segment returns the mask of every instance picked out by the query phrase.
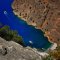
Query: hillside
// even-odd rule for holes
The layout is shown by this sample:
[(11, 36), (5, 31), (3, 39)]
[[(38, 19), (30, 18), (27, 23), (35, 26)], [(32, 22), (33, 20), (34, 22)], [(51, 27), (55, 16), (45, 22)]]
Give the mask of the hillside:
[(41, 29), (44, 33), (45, 31), (45, 36), (47, 36), (50, 42), (55, 42), (59, 44), (60, 44), (60, 0), (14, 0), (14, 2), (12, 4), (13, 12), (17, 15), (19, 15), (17, 16), (24, 20), (29, 24), (34, 26), (39, 29)]

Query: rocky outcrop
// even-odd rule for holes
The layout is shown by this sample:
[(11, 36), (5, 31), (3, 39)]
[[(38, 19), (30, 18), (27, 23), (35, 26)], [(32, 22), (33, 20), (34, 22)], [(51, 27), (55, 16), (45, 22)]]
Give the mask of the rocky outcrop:
[(59, 44), (60, 44), (60, 0), (14, 0), (13, 5), (12, 3), (13, 12), (17, 15), (24, 20), (29, 24), (34, 26), (39, 29), (41, 29), (44, 33), (45, 31), (45, 36), (47, 36), (49, 40), (50, 41), (55, 42)]
[(42, 55), (38, 54), (38, 51), (29, 47), (23, 47), (17, 43), (12, 41), (9, 41), (9, 42), (1, 38), (0, 39), (0, 60), (42, 60), (41, 56)]

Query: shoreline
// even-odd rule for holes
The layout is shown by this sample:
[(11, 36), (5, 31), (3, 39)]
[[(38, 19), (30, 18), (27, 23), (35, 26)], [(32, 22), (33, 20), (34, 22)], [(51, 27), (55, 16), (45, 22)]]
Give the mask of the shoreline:
[(28, 21), (21, 16), (20, 17), (18, 13), (17, 15), (17, 13), (13, 11), (13, 13), (19, 17), (21, 19), (25, 21), (28, 25), (32, 25), (32, 26), (36, 27), (36, 23), (31, 23), (33, 22), (29, 23), (31, 22), (26, 22)]
[[(33, 26), (34, 28), (41, 30), (44, 34), (45, 37), (47, 37), (47, 39), (50, 43), (52, 43), (52, 44), (56, 43), (57, 45), (60, 44), (60, 41), (59, 40), (60, 40), (60, 37), (59, 36), (60, 36), (60, 34), (59, 34), (60, 31), (59, 29), (60, 29), (59, 26), (60, 26), (59, 22), (60, 22), (60, 19), (59, 18), (60, 18), (60, 15), (58, 14), (59, 13), (59, 8), (58, 7), (60, 5), (60, 3), (58, 3), (59, 1), (57, 1), (57, 3), (55, 3), (56, 1), (55, 1), (53, 5), (52, 1), (35, 1), (35, 0), (32, 1), (32, 0), (31, 1), (18, 1), (18, 0), (16, 0), (12, 3), (12, 9), (13, 9), (15, 15), (16, 15), (24, 21), (29, 25)], [(22, 3), (21, 5), (20, 3)], [(18, 3), (16, 4), (16, 3)], [(36, 3), (38, 3), (36, 4)], [(42, 4), (40, 5), (40, 4)], [(43, 8), (43, 7), (45, 7)], [(47, 4), (46, 4), (47, 3)], [(58, 3), (58, 4), (57, 4)]]
[[(17, 17), (23, 20), (29, 25), (33, 26), (33, 27), (42, 31), (43, 33), (44, 31), (42, 29), (35, 26), (28, 23), (27, 20), (26, 20), (20, 16), (15, 12), (13, 11), (14, 14), (18, 16)], [(45, 32), (44, 37), (47, 37), (48, 41), (53, 44), (47, 49), (47, 52), (50, 48), (52, 51), (55, 46), (54, 44), (56, 43), (52, 42), (47, 34), (47, 32)], [(53, 45), (54, 45), (54, 46), (53, 47)]]

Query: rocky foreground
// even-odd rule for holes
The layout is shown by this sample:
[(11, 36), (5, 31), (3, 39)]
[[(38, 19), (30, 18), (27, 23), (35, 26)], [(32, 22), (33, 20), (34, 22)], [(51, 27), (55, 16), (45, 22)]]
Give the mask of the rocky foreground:
[(60, 0), (14, 0), (13, 4), (12, 5), (12, 6), (14, 13), (23, 19), (29, 24), (34, 26), (39, 29), (41, 29), (44, 33), (45, 31), (45, 36), (47, 36), (50, 41), (55, 42), (59, 44), (60, 44)]
[(3, 40), (0, 36), (0, 60), (60, 60), (60, 46), (53, 50), (52, 49), (48, 51), (43, 52), (39, 51), (36, 50), (38, 49), (28, 47), (24, 47), (17, 43), (13, 41), (6, 41), (4, 38)]
[[(42, 58), (43, 56), (39, 54), (39, 52), (35, 49), (33, 49), (29, 47), (23, 47), (17, 43), (12, 41), (9, 41), (9, 42), (5, 40), (0, 37), (0, 60), (42, 60)], [(46, 53), (45, 57), (47, 55)]]

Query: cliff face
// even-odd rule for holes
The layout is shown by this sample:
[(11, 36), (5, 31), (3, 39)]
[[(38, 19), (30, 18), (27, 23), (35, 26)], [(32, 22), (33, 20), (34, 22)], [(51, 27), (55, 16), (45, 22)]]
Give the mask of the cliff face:
[(44, 33), (45, 31), (45, 35), (49, 38), (50, 41), (60, 43), (60, 36), (59, 38), (60, 34), (60, 0), (14, 0), (14, 1), (12, 5), (12, 6), (14, 13), (23, 19), (29, 24), (34, 26), (39, 29), (41, 29)]
[(12, 41), (9, 41), (9, 42), (1, 38), (0, 39), (0, 60), (42, 60), (40, 55), (36, 52), (39, 52), (29, 47), (23, 47), (20, 45)]

